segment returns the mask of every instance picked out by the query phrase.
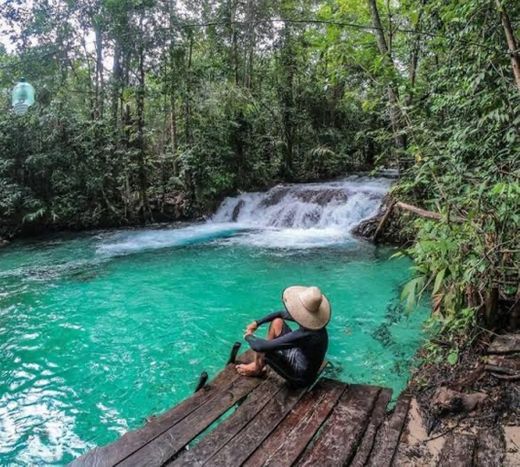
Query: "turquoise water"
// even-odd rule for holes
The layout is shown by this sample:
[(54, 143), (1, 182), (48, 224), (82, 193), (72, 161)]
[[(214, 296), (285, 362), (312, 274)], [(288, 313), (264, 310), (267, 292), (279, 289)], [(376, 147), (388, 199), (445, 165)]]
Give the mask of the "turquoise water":
[(426, 314), (425, 308), (408, 315), (399, 307), (400, 289), (409, 276), (409, 260), (389, 258), (394, 251), (353, 240), (322, 248), (264, 248), (239, 241), (246, 233), (229, 226), (213, 227), (204, 225), (175, 230), (145, 230), (56, 237), (37, 241), (15, 243), (0, 251), (0, 465), (63, 464), (95, 446), (111, 442), (127, 430), (139, 427), (149, 415), (163, 411), (190, 394), (202, 369), (213, 375), (224, 366), (233, 342), (240, 340), (245, 324), (281, 307), (280, 297), (283, 287), (294, 284), (318, 284), (333, 303), (329, 356), (334, 365), (333, 376), (349, 382), (362, 382), (392, 387), (396, 395), (407, 383), (409, 362), (421, 342), (421, 324)]

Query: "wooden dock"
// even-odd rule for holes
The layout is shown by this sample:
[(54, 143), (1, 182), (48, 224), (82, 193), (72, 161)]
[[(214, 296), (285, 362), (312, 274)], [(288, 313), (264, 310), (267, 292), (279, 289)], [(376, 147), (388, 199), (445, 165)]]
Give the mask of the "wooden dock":
[[(383, 467), (391, 465), (398, 445), (409, 405), (408, 396), (400, 398), (392, 414), (387, 414), (387, 406), (391, 397), (391, 390), (369, 385), (350, 385), (322, 377), (311, 390), (291, 389), (277, 376), (272, 373), (263, 378), (240, 377), (230, 363), (216, 378), (192, 396), (163, 414), (153, 418), (141, 429), (127, 433), (117, 441), (107, 446), (97, 448), (74, 461), (74, 466), (225, 466), (337, 466), (342, 465)], [(249, 350), (238, 359), (247, 362), (252, 355)]]

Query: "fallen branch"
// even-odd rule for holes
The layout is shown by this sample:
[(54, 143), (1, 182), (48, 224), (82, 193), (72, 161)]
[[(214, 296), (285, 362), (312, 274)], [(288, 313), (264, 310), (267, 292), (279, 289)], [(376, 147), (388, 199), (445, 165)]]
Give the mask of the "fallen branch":
[[(441, 214), (434, 212), (425, 210), (409, 204), (398, 201), (394, 205), (399, 208), (413, 213), (421, 217), (429, 219), (437, 220), (441, 220), (442, 218)], [(454, 216), (449, 219), (455, 222), (463, 222), (466, 220), (463, 218), (458, 216)]]
[(382, 216), (381, 221), (380, 221), (372, 238), (372, 242), (376, 243), (385, 224), (386, 224), (387, 220), (391, 213), (395, 204), (396, 204), (396, 201), (392, 201), (388, 206), (386, 211), (384, 215)]
[(517, 371), (513, 369), (495, 365), (487, 364), (485, 366), (485, 370), (495, 373), (500, 373), (508, 375), (518, 376), (518, 375)]
[[(388, 206), (386, 211), (380, 220), (374, 233), (372, 237), (372, 241), (376, 244), (390, 216), (395, 206), (403, 210), (411, 212), (421, 217), (429, 219), (438, 220), (442, 220), (442, 215), (436, 212), (429, 211), (403, 202), (393, 200)], [(449, 220), (460, 223), (465, 222), (465, 219), (459, 216), (450, 216)]]
[(498, 379), (506, 381), (515, 381), (520, 380), (520, 374), (510, 375), (503, 375), (492, 372), (491, 371), (491, 375)]

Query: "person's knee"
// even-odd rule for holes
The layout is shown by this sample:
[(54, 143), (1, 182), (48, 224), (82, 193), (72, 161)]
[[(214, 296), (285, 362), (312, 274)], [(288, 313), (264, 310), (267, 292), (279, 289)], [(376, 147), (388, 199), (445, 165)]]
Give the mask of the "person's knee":
[(282, 318), (275, 318), (271, 323), (271, 329), (273, 332), (275, 336), (279, 336), (281, 333), (283, 328), (284, 322)]

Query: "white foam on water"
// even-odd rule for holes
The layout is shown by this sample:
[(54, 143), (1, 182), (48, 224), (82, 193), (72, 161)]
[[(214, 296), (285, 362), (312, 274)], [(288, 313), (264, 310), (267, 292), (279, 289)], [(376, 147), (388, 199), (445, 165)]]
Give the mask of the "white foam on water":
[(321, 183), (294, 184), (278, 185), (265, 192), (245, 193), (235, 197), (226, 198), (211, 219), (204, 223), (181, 228), (165, 229), (148, 229), (119, 232), (103, 239), (97, 249), (98, 253), (107, 256), (114, 256), (135, 253), (142, 251), (217, 241), (223, 244), (244, 245), (263, 248), (301, 249), (323, 247), (345, 243), (352, 240), (351, 232), (360, 222), (377, 214), (383, 199), (393, 181), (388, 178), (377, 178), (353, 176), (343, 180)]
[(228, 223), (221, 223), (215, 224), (204, 223), (181, 228), (163, 229), (147, 229), (119, 232), (110, 236), (102, 241), (97, 248), (97, 253), (108, 256), (115, 256), (140, 252), (140, 251), (151, 250), (202, 243), (219, 238), (223, 238), (237, 234), (239, 228), (236, 224)]

